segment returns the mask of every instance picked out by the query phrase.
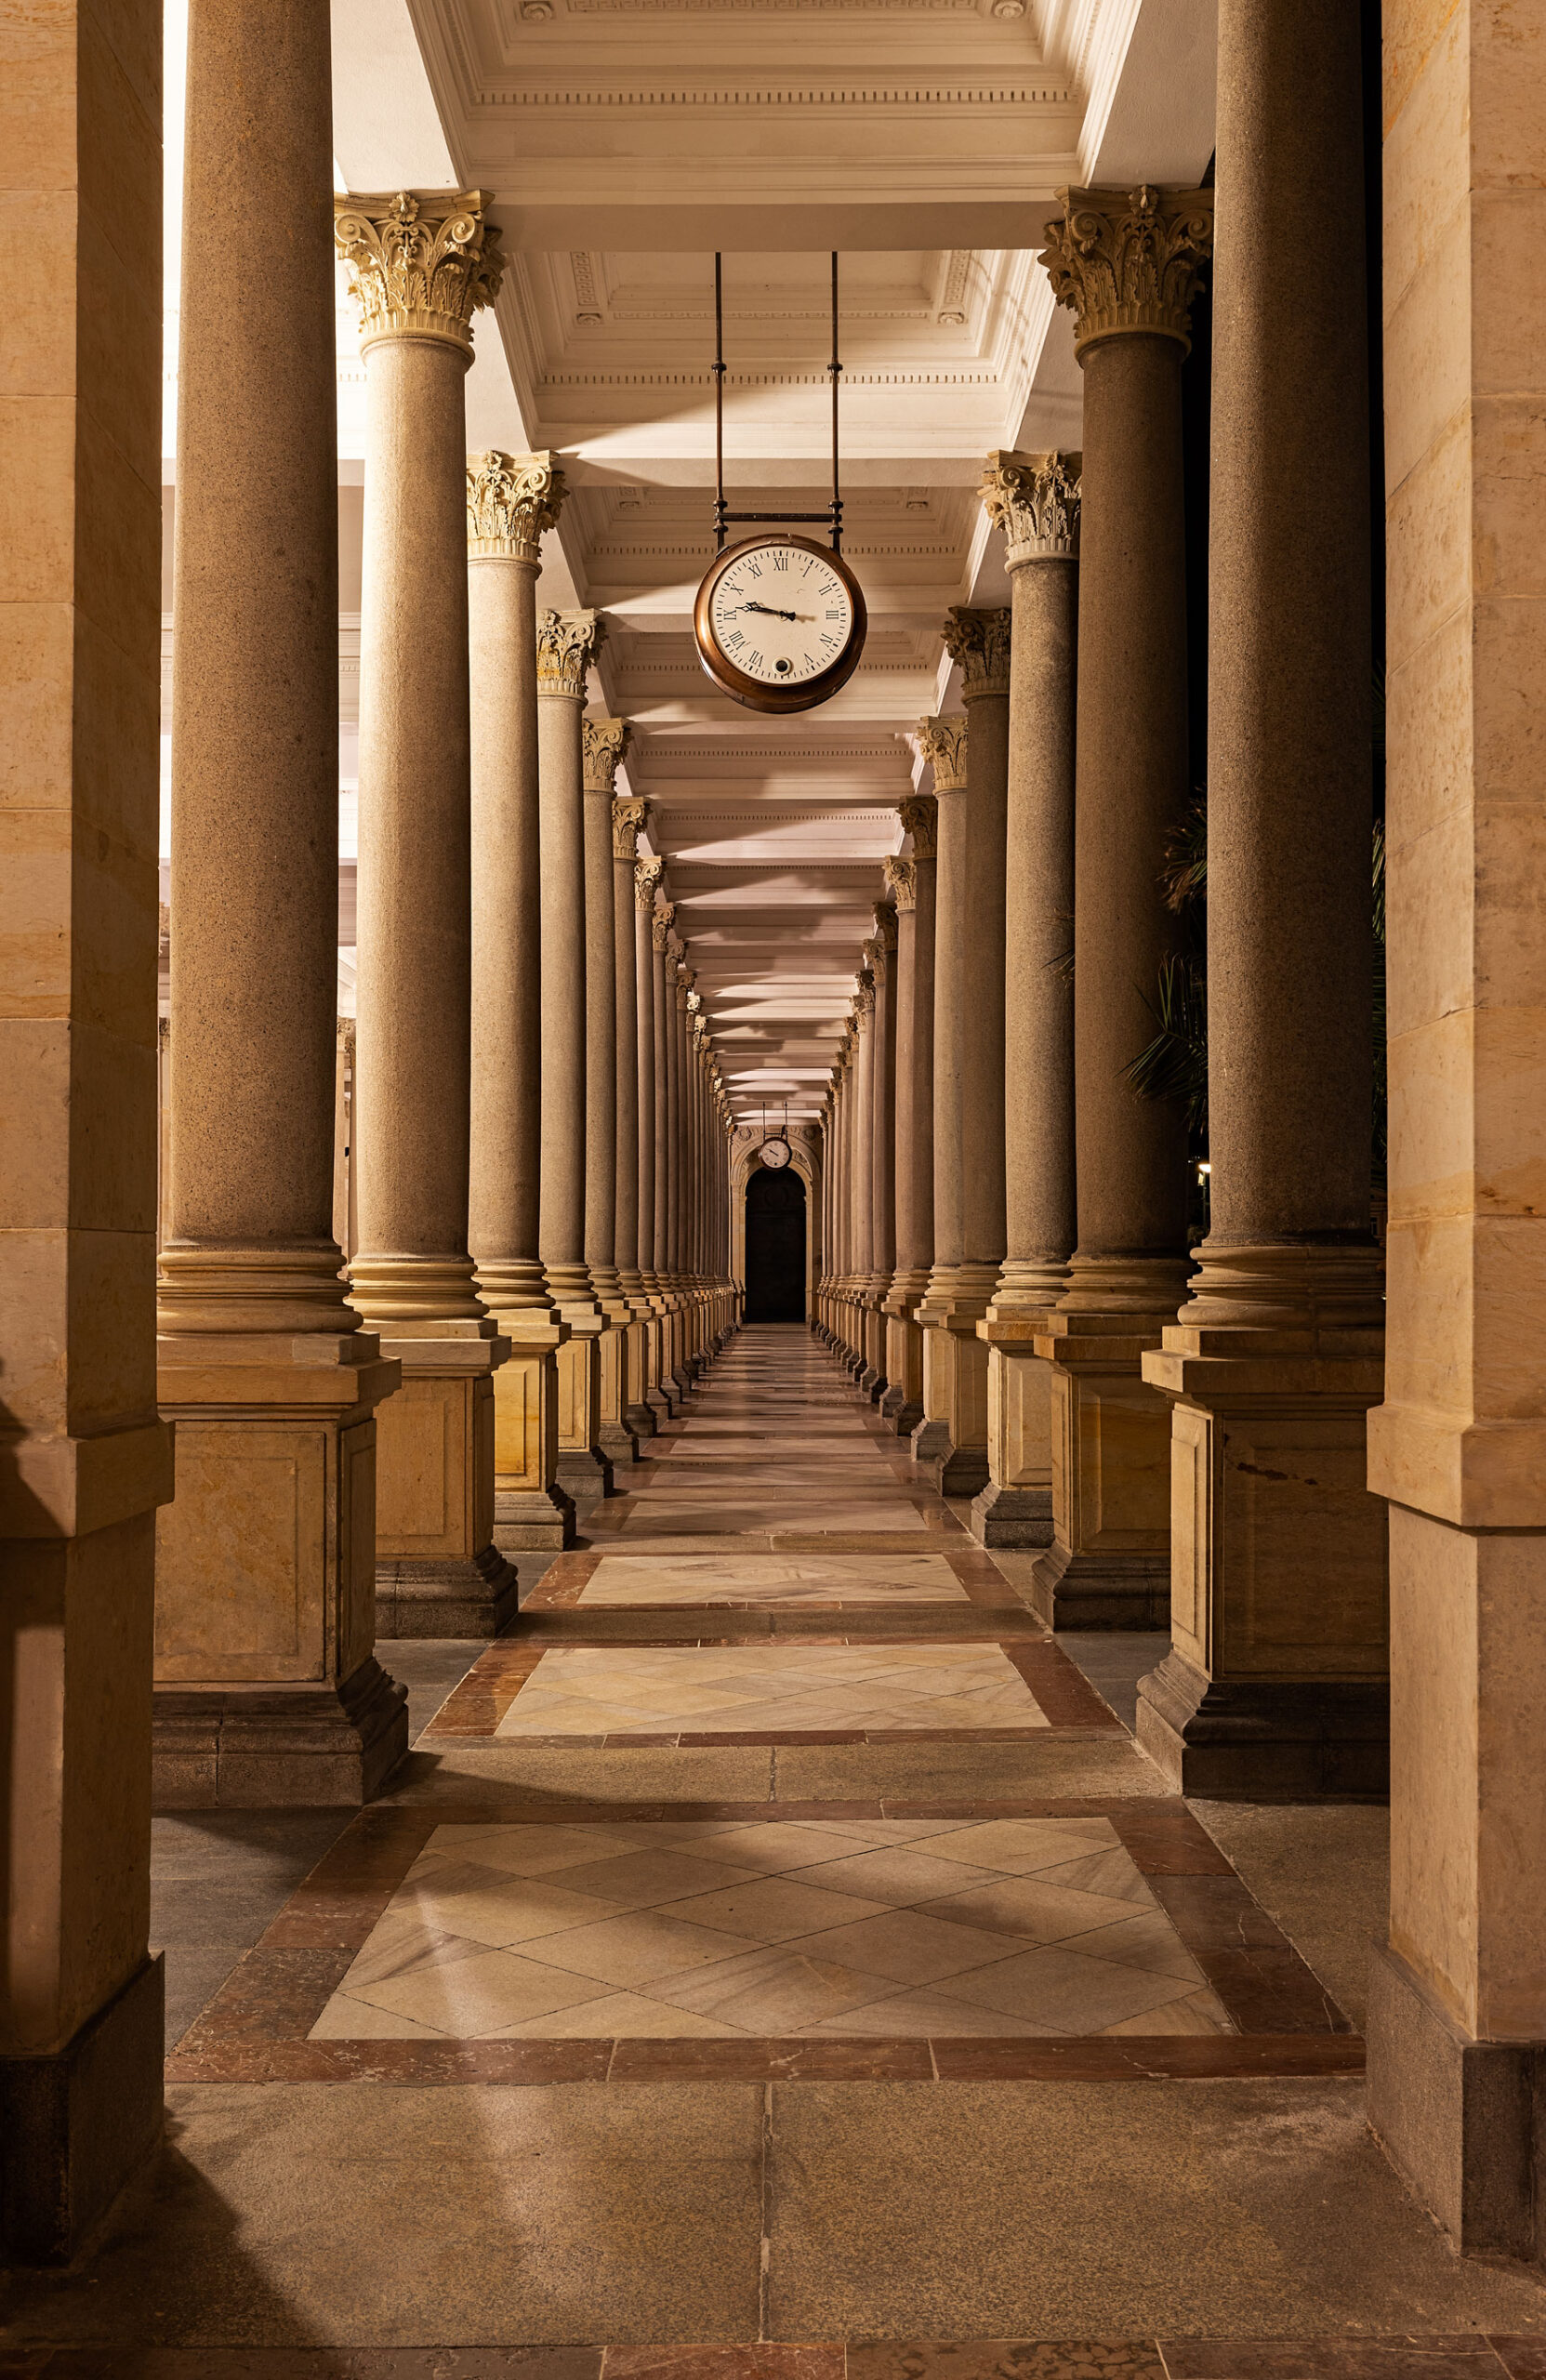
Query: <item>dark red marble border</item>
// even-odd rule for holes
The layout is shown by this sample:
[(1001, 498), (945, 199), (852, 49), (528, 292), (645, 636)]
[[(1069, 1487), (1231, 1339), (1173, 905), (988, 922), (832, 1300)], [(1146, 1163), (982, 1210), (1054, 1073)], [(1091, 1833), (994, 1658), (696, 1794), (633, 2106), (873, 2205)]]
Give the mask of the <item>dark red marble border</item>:
[[(909, 1811), (861, 1804), (655, 1805), (625, 1812), (592, 1804), (506, 1807), (485, 1805), (376, 1806), (360, 1813), (223, 1984), (167, 2061), (168, 2079), (183, 2081), (365, 2081), (435, 2083), (473, 2081), (518, 2083), (658, 2078), (700, 2079), (1126, 2080), (1165, 2075), (1342, 2074), (1362, 2070), (1363, 2042), (1183, 1803), (1104, 1799), (1013, 1805), (917, 1805)], [(599, 1822), (625, 1817), (768, 1821), (847, 1816), (1105, 1816), (1238, 2028), (1236, 2035), (920, 2041), (733, 2041), (311, 2042), (305, 2038), (430, 1834), (442, 1824)]]

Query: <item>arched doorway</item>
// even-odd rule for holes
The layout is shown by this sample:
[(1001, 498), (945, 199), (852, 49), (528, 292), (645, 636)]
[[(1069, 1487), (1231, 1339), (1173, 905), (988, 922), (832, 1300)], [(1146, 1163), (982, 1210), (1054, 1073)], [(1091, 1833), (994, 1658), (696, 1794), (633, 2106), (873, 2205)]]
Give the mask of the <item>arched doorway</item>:
[(749, 1323), (798, 1323), (806, 1320), (806, 1250), (807, 1204), (805, 1183), (793, 1167), (777, 1171), (757, 1165), (750, 1173), (746, 1190), (746, 1321)]

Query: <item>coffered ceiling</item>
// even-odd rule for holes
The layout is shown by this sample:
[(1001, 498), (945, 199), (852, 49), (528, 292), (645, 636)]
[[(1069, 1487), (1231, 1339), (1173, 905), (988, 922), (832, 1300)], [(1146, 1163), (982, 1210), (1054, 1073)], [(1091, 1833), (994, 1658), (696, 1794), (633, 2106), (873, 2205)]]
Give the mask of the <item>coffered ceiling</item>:
[[(1214, 0), (333, 0), (336, 151), (346, 186), (483, 189), (509, 260), (494, 321), (481, 317), (468, 392), (469, 445), (557, 451), (572, 492), (544, 566), (543, 599), (601, 607), (611, 623), (592, 700), (636, 725), (625, 775), (652, 803), (646, 842), (667, 858), (667, 885), (739, 1113), (817, 1111), (889, 853), (902, 848), (896, 803), (921, 776), (908, 736), (918, 718), (952, 699), (939, 628), (949, 604), (1008, 599), (975, 491), (989, 449), (1078, 443), (1081, 394), (1069, 328), (1035, 258), (1050, 201), (1065, 183), (1194, 178), (1212, 151)], [(736, 509), (815, 510), (829, 496), (828, 252), (840, 254), (844, 550), (864, 586), (871, 624), (863, 665), (840, 694), (817, 712), (775, 721), (740, 710), (707, 683), (691, 644), (692, 598), (713, 551), (713, 253), (724, 253), (727, 483)], [(346, 613), (358, 613), (347, 550), (363, 456), (363, 390), (350, 322), (340, 313), (340, 469)]]

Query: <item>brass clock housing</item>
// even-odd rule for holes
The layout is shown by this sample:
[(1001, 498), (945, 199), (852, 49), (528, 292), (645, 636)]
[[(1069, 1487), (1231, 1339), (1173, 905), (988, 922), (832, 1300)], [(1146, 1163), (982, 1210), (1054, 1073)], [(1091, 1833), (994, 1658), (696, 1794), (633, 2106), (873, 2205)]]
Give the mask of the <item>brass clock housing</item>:
[[(850, 680), (861, 658), (867, 628), (867, 612), (858, 580), (840, 554), (826, 544), (787, 533), (769, 532), (746, 540), (718, 556), (702, 581), (694, 606), (694, 631), (700, 660), (707, 676), (720, 691), (750, 710), (783, 716), (813, 708), (830, 698)], [(764, 682), (738, 668), (725, 654), (715, 634), (712, 617), (713, 598), (720, 582), (746, 555), (775, 547), (789, 548), (819, 557), (842, 580), (852, 606), (853, 625), (842, 652), (822, 670), (788, 688)]]

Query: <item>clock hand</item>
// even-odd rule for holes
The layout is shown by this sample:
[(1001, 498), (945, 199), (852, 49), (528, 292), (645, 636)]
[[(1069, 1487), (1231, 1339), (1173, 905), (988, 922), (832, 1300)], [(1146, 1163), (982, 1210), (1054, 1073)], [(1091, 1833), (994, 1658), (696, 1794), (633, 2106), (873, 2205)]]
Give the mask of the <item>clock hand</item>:
[(752, 600), (739, 608), (760, 613), (769, 616), (777, 616), (792, 622), (796, 620), (798, 616), (796, 613), (768, 606)]

